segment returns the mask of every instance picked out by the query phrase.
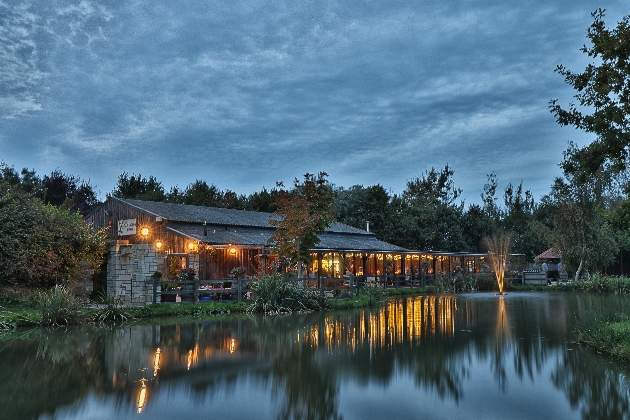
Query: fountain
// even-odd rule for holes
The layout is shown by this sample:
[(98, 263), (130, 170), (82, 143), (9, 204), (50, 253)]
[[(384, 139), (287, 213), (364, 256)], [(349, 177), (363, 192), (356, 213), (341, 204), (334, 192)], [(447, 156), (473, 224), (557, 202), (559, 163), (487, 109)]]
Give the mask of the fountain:
[(499, 292), (498, 295), (505, 295), (504, 290), (504, 276), (511, 243), (511, 236), (508, 234), (501, 234), (499, 235), (493, 236), (486, 239), (490, 255), (490, 261), (495, 273), (499, 288)]

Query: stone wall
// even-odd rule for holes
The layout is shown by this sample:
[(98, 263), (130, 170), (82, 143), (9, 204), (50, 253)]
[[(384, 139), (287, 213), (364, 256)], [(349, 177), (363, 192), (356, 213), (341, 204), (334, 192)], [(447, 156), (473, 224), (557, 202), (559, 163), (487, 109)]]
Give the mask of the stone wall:
[[(127, 240), (118, 240), (108, 248), (107, 277), (107, 294), (120, 296), (125, 304), (144, 305), (152, 303), (153, 299), (153, 285), (152, 274), (158, 271), (162, 273), (165, 280), (168, 272), (166, 265), (166, 254), (159, 252), (149, 244), (132, 244)], [(194, 268), (198, 273), (200, 264), (200, 254), (187, 254), (186, 259), (187, 267)]]
[(125, 304), (145, 305), (152, 302), (153, 290), (151, 275), (157, 271), (164, 272), (165, 256), (157, 251), (149, 244), (131, 244), (126, 240), (118, 240), (108, 248), (107, 279), (107, 291), (109, 295), (120, 296)]

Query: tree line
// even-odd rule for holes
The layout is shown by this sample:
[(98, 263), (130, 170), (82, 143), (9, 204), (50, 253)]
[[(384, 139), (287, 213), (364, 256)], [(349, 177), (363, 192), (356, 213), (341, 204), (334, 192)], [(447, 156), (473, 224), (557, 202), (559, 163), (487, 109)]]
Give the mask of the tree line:
[[(605, 238), (614, 238), (605, 246), (606, 254), (616, 253), (616, 244), (627, 244), (616, 231), (622, 228), (626, 199), (621, 196), (619, 188), (612, 188), (614, 181), (621, 178), (602, 173), (600, 179), (592, 185), (579, 187), (575, 179), (568, 171), (563, 178), (555, 180), (550, 193), (536, 203), (530, 190), (525, 189), (522, 182), (517, 185), (509, 183), (499, 198), (498, 179), (494, 172), (489, 174), (480, 197), (481, 201), (467, 206), (460, 198), (462, 191), (453, 182), (454, 169), (447, 165), (439, 170), (433, 168), (408, 182), (401, 194), (390, 193), (383, 185), (354, 185), (348, 188), (335, 186), (326, 179), (326, 174), (318, 176), (318, 187), (329, 189), (333, 220), (363, 229), (369, 228), (380, 239), (406, 248), (421, 250), (485, 252), (484, 238), (508, 232), (513, 238), (512, 252), (523, 254), (531, 261), (540, 253), (551, 246), (576, 242), (570, 233), (590, 235), (600, 243)], [(182, 190), (176, 186), (166, 191), (161, 181), (153, 176), (131, 175), (125, 172), (119, 176), (116, 187), (108, 194), (112, 197), (267, 212), (275, 212), (289, 190), (298, 188), (297, 178), (293, 188), (287, 189), (280, 183), (270, 191), (266, 189), (246, 195), (219, 188), (202, 180), (196, 180)], [(0, 165), (0, 181), (54, 206), (65, 206), (72, 211), (86, 216), (98, 203), (96, 190), (89, 182), (55, 169), (50, 175), (37, 176), (34, 170), (23, 169), (20, 173), (2, 161)], [(601, 268), (611, 261), (593, 254), (591, 267)], [(577, 228), (574, 224), (584, 223), (584, 219), (572, 220), (570, 216), (578, 217), (577, 212), (582, 215), (590, 212), (588, 224)], [(585, 229), (590, 226), (593, 232), (585, 233)], [(570, 211), (571, 206), (581, 206)]]

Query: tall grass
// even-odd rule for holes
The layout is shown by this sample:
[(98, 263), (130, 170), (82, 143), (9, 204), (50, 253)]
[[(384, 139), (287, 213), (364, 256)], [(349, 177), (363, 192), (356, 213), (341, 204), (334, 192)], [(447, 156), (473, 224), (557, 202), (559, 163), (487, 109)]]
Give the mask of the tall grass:
[(63, 326), (76, 324), (80, 322), (84, 315), (84, 309), (82, 303), (78, 301), (67, 287), (62, 285), (57, 285), (48, 292), (40, 292), (38, 298), (38, 302), (41, 313), (40, 324), (46, 326)]
[(120, 296), (108, 295), (101, 293), (98, 298), (100, 302), (103, 306), (98, 309), (94, 320), (100, 323), (112, 322), (114, 323), (118, 322), (122, 323), (127, 321), (131, 316), (129, 312), (123, 304), (123, 300)]
[(361, 290), (360, 297), (364, 299), (366, 304), (370, 307), (379, 306), (383, 301), (385, 297), (386, 292), (382, 287), (372, 284), (367, 283)]
[(581, 279), (577, 281), (572, 281), (564, 283), (559, 283), (553, 286), (556, 290), (561, 290), (592, 293), (605, 293), (626, 294), (630, 294), (630, 278), (626, 277), (618, 277), (605, 275), (597, 273), (590, 276), (586, 279)]
[(301, 283), (285, 279), (284, 277), (277, 275), (268, 275), (260, 278), (258, 282), (252, 283), (253, 298), (251, 303), (248, 308), (248, 312), (279, 313), (288, 313), (304, 311), (321, 310), (326, 308), (326, 300), (317, 289), (303, 286)]
[(630, 362), (630, 317), (626, 314), (598, 311), (588, 311), (579, 315), (577, 330), (577, 340), (582, 343), (599, 351), (610, 355), (626, 362)]
[(16, 324), (12, 317), (7, 315), (3, 313), (0, 313), (0, 334), (6, 333), (11, 331), (15, 329), (16, 328)]

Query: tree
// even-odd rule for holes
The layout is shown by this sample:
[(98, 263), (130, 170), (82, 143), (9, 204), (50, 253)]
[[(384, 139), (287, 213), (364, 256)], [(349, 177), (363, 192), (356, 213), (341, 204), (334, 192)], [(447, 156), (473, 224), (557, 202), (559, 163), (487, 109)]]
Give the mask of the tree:
[(262, 191), (253, 193), (248, 196), (244, 201), (244, 210), (273, 213), (277, 208), (273, 202), (272, 193), (268, 192), (264, 187)]
[[(601, 168), (597, 173), (586, 176), (584, 172), (578, 173), (565, 171), (565, 178), (556, 178), (549, 199), (553, 205), (549, 207), (553, 221), (553, 230), (549, 231), (550, 240), (554, 248), (561, 254), (563, 261), (569, 270), (575, 270), (575, 280), (579, 278), (582, 272), (589, 269), (601, 269), (613, 261), (617, 251), (617, 246), (611, 232), (607, 229), (602, 197), (605, 190), (609, 184), (610, 174)], [(573, 145), (565, 153), (565, 167), (581, 168), (574, 162), (566, 162), (575, 158), (573, 153), (578, 150)]]
[(156, 201), (160, 202), (165, 201), (167, 197), (163, 185), (154, 176), (150, 176), (148, 179), (140, 174), (137, 175), (133, 174), (129, 176), (126, 171), (119, 176), (116, 188), (112, 193), (112, 196), (125, 199), (136, 199), (150, 201)]
[(422, 178), (416, 178), (407, 182), (407, 187), (403, 194), (403, 199), (408, 202), (413, 201), (419, 201), (428, 204), (435, 204), (440, 203), (448, 206), (454, 205), (456, 200), (462, 193), (461, 189), (454, 187), (454, 183), (452, 178), (454, 171), (447, 165), (439, 172), (432, 168), (423, 175)]
[(184, 204), (213, 207), (219, 207), (221, 203), (221, 197), (220, 199), (221, 191), (214, 185), (208, 185), (205, 181), (197, 180), (186, 188), (182, 195), (182, 203)]
[(579, 172), (584, 176), (598, 172), (606, 161), (610, 161), (617, 170), (624, 168), (627, 163), (630, 139), (630, 16), (625, 17), (612, 29), (607, 28), (603, 20), (605, 10), (599, 9), (592, 13), (594, 20), (587, 32), (591, 45), (582, 47), (581, 51), (599, 62), (589, 64), (583, 72), (576, 73), (559, 64), (556, 71), (565, 77), (565, 81), (578, 92), (575, 96), (581, 109), (571, 102), (566, 109), (557, 104), (557, 99), (550, 100), (550, 110), (560, 125), (570, 125), (596, 135), (597, 139), (589, 145), (574, 153), (574, 159), (563, 161), (563, 169), (568, 172)]
[(77, 177), (65, 174), (57, 169), (49, 175), (45, 175), (41, 180), (41, 195), (45, 204), (51, 204), (57, 207), (62, 206), (68, 199), (69, 205), (71, 210), (79, 213), (84, 216), (88, 214), (95, 206), (99, 204), (96, 193), (88, 181), (84, 181)]
[(529, 260), (533, 260), (535, 256), (543, 250), (544, 244), (538, 239), (542, 236), (536, 233), (532, 225), (534, 221), (533, 214), (535, 207), (533, 196), (530, 190), (523, 191), (523, 181), (516, 188), (509, 182), (505, 190), (504, 195), (505, 210), (501, 222), (504, 231), (511, 233), (512, 252), (525, 254)]
[(278, 209), (273, 213), (281, 216), (281, 220), (271, 220), (271, 224), (277, 227), (269, 242), (273, 243), (278, 255), (294, 259), (298, 264), (298, 277), (301, 277), (301, 268), (302, 262), (311, 263), (310, 250), (320, 242), (317, 233), (321, 233), (334, 221), (332, 203), (334, 192), (326, 181), (327, 173), (321, 172), (317, 175), (306, 173), (302, 182), (295, 178), (292, 190), (285, 190), (282, 182), (277, 183), (278, 189), (274, 191), (274, 201)]
[(384, 240), (406, 248), (428, 250), (459, 251), (467, 249), (468, 245), (464, 238), (462, 229), (463, 203), (455, 204), (462, 191), (455, 187), (452, 177), (455, 172), (446, 165), (442, 171), (437, 171), (433, 168), (425, 173), (421, 178), (416, 178), (407, 182), (407, 187), (400, 198), (395, 196), (391, 199), (389, 225)]
[(38, 192), (41, 187), (41, 181), (36, 175), (34, 170), (28, 170), (27, 168), (23, 168), (19, 174), (13, 167), (9, 167), (4, 161), (0, 161), (0, 182), (3, 181), (12, 186), (19, 186), (20, 189), (25, 192), (30, 193)]
[(65, 205), (58, 207), (44, 204), (43, 200), (0, 181), (0, 281), (18, 285), (48, 287), (58, 284), (73, 285), (80, 281), (89, 279), (93, 271), (102, 264), (105, 248), (106, 230), (94, 232), (85, 222), (84, 218)]

